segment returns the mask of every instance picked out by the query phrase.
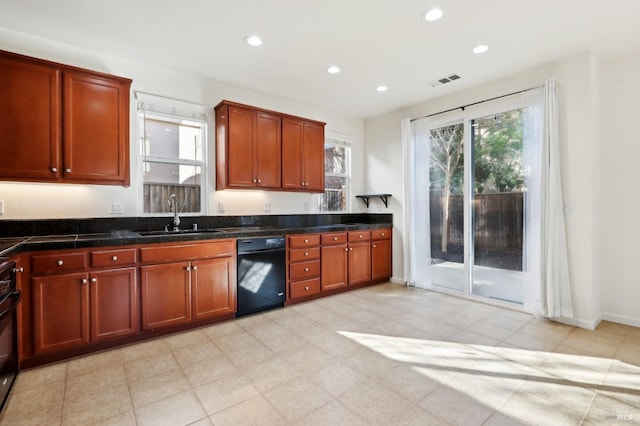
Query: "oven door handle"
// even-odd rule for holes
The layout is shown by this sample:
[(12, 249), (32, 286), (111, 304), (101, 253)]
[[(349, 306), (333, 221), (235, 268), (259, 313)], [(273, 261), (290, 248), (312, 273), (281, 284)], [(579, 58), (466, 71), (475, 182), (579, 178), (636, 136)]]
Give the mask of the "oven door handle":
[(11, 306), (6, 309), (2, 312), (0, 314), (0, 320), (1, 320), (8, 315), (14, 310), (18, 307), (17, 306), (21, 299), (21, 292), (18, 290), (16, 290), (8, 296), (14, 299), (14, 301), (11, 305)]

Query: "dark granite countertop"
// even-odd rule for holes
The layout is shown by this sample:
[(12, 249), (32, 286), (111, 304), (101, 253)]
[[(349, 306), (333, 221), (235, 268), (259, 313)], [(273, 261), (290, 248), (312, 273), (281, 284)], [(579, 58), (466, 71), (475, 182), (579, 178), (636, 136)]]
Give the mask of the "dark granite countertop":
[(329, 232), (364, 230), (386, 228), (392, 227), (392, 223), (351, 223), (347, 224), (335, 224), (287, 227), (277, 226), (240, 226), (221, 228), (194, 230), (168, 231), (143, 231), (117, 230), (106, 233), (100, 233), (49, 235), (0, 238), (0, 256), (10, 257), (21, 252), (82, 248), (143, 244), (194, 241), (231, 238), (242, 238), (258, 236), (281, 236), (293, 234)]

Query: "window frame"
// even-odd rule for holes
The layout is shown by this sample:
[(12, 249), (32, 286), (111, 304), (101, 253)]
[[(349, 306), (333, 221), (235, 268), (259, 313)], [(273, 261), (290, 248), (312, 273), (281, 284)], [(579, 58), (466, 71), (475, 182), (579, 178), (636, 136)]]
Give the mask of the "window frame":
[[(346, 159), (345, 173), (328, 172), (325, 167), (325, 173), (324, 192), (318, 195), (317, 204), (319, 212), (326, 213), (346, 213), (351, 211), (351, 194), (352, 190), (351, 186), (352, 182), (352, 145), (350, 137), (326, 133), (324, 143), (325, 150), (327, 145), (344, 147), (346, 150)], [(327, 178), (331, 177), (345, 178), (345, 186), (346, 190), (344, 208), (343, 210), (326, 210), (322, 209), (323, 201), (327, 188), (326, 189)]]
[[(201, 113), (197, 108), (192, 111), (186, 110), (181, 111), (173, 107), (162, 106), (138, 102), (138, 109), (138, 166), (139, 173), (138, 182), (139, 193), (137, 197), (138, 213), (144, 217), (171, 217), (173, 212), (144, 212), (144, 187), (145, 183), (144, 174), (145, 162), (183, 166), (200, 166), (200, 209), (195, 212), (179, 212), (180, 216), (201, 216), (207, 214), (208, 153), (207, 151), (209, 131), (206, 113)], [(165, 122), (180, 125), (187, 123), (187, 125), (193, 124), (193, 127), (200, 127), (200, 133), (202, 148), (202, 161), (167, 157), (154, 155), (145, 155), (145, 124), (147, 119)]]

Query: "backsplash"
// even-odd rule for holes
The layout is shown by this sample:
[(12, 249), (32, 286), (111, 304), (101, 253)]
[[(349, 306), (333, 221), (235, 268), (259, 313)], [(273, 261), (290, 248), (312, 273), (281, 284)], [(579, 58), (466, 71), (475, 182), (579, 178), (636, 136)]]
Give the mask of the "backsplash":
[[(0, 221), (0, 238), (51, 235), (83, 234), (106, 233), (119, 230), (142, 231), (164, 230), (166, 225), (172, 226), (172, 217), (123, 217), (117, 218), (60, 219), (30, 220), (12, 220)], [(199, 229), (206, 229), (243, 226), (273, 226), (286, 228), (301, 227), (309, 227), (336, 224), (365, 223), (369, 224), (393, 222), (392, 214), (377, 214), (353, 213), (347, 214), (260, 215), (236, 216), (195, 216), (181, 217), (181, 229), (191, 229), (195, 223)]]

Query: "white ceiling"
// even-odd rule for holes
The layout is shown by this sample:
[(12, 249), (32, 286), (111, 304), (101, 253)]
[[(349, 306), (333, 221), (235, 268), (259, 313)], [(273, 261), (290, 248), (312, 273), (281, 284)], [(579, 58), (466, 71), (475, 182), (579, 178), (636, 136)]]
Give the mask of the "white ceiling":
[[(423, 0), (101, 0), (0, 0), (0, 26), (111, 55), (171, 69), (366, 118), (447, 94), (537, 65), (591, 49), (597, 52), (618, 53), (631, 49), (640, 51), (640, 0)], [(429, 23), (421, 19), (422, 13), (435, 5), (446, 13), (440, 21)], [(433, 89), (429, 82), (454, 73), (463, 79)], [(260, 35), (265, 43), (254, 49), (244, 43), (244, 37), (253, 33)], [(482, 55), (474, 55), (470, 50), (479, 43), (489, 44), (490, 50)], [(325, 69), (335, 63), (343, 70), (339, 75), (329, 75)], [(375, 92), (377, 85), (387, 85), (389, 90), (383, 93)]]

